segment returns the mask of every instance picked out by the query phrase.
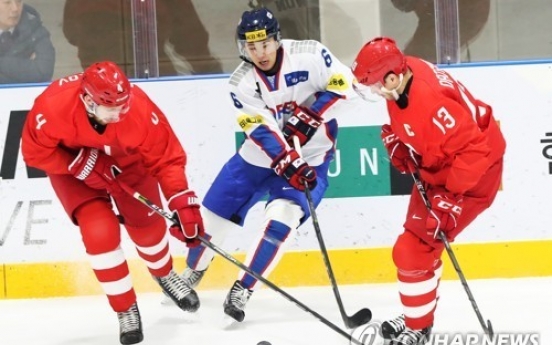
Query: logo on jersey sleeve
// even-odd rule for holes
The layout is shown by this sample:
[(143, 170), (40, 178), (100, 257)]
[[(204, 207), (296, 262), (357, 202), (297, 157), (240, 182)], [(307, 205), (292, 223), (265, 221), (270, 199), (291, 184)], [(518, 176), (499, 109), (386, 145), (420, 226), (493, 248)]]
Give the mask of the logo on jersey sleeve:
[(252, 116), (245, 114), (239, 116), (237, 120), (239, 125), (244, 131), (248, 131), (253, 125), (257, 125), (262, 124), (264, 123), (263, 119), (261, 115)]
[(347, 90), (349, 87), (349, 85), (346, 78), (341, 74), (335, 74), (331, 76), (327, 86), (327, 90), (330, 91), (336, 91), (340, 92)]

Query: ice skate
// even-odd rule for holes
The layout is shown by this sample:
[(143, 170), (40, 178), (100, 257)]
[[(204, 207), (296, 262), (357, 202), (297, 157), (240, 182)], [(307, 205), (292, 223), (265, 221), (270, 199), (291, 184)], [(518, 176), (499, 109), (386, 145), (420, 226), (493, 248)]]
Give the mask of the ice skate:
[(125, 312), (118, 312), (117, 315), (119, 321), (120, 331), (120, 343), (124, 345), (135, 344), (139, 343), (143, 340), (143, 336), (141, 319), (139, 311), (136, 302)]
[(381, 329), (380, 327), (381, 334), (384, 339), (391, 339), (395, 338), (406, 329), (405, 321), (403, 313), (401, 315), (391, 320), (385, 321), (381, 324)]
[(155, 279), (161, 287), (166, 296), (167, 296), (181, 309), (185, 311), (194, 312), (198, 310), (200, 306), (200, 302), (196, 292), (191, 287), (187, 285), (185, 281), (172, 270), (166, 277), (154, 277)]
[(206, 271), (207, 270), (200, 271), (194, 270), (190, 268), (186, 268), (182, 274), (181, 273), (181, 277), (189, 287), (195, 289), (202, 279)]
[(240, 281), (236, 280), (226, 297), (226, 299), (223, 305), (224, 309), (224, 313), (229, 316), (236, 321), (241, 322), (244, 320), (245, 314), (244, 312), (245, 306), (249, 299), (253, 291), (247, 289), (242, 286)]
[(389, 345), (421, 345), (425, 344), (429, 341), (429, 337), (431, 333), (431, 327), (428, 327), (421, 330), (413, 330), (407, 327), (395, 338), (391, 339)]
[[(184, 282), (187, 286), (193, 289), (197, 287), (204, 275), (207, 270), (200, 271), (194, 270), (190, 268), (186, 268), (180, 276)], [(170, 305), (174, 304), (172, 299), (165, 293), (161, 304), (166, 305)]]

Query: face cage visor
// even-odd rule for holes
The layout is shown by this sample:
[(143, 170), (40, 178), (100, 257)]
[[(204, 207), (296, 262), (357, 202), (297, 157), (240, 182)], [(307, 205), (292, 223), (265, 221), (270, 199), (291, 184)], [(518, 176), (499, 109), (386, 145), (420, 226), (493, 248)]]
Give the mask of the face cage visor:
[(355, 80), (352, 85), (355, 92), (364, 100), (370, 102), (377, 102), (383, 100), (383, 94), (381, 90), (383, 86), (380, 82), (370, 85), (365, 85), (360, 83)]
[(398, 89), (403, 85), (404, 76), (401, 72), (399, 75), (399, 85), (395, 88), (391, 90), (385, 88), (381, 82), (377, 82), (370, 85), (366, 85), (359, 83), (355, 80), (353, 84), (353, 88), (356, 92), (363, 100), (371, 102), (376, 102), (380, 100), (385, 97), (385, 95), (391, 94), (396, 101), (399, 98)]
[(92, 115), (99, 121), (106, 124), (120, 122), (128, 112), (130, 107), (130, 96), (128, 101), (124, 104), (117, 106), (110, 106), (100, 105), (93, 102), (89, 105), (84, 100), (81, 95), (82, 100), (85, 105), (87, 112)]
[(249, 61), (255, 57), (262, 57), (271, 54), (277, 51), (280, 46), (279, 36), (278, 33), (275, 33), (267, 35), (265, 29), (246, 33), (246, 40), (237, 39), (238, 50), (240, 55)]

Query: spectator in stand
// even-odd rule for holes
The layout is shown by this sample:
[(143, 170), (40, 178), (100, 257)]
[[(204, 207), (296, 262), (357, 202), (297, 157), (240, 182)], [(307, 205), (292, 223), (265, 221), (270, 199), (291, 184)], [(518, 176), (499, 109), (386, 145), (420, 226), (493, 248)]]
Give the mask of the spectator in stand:
[(0, 0), (0, 84), (43, 82), (52, 81), (55, 58), (55, 50), (50, 39), (50, 33), (43, 25), (39, 14), (35, 9), (19, 0)]
[[(63, 32), (69, 43), (78, 48), (78, 54), (83, 70), (95, 61), (108, 60), (116, 62), (128, 76), (134, 76), (133, 34), (132, 27), (131, 1), (123, 0), (67, 0), (65, 4), (63, 23)], [(191, 74), (222, 73), (222, 68), (219, 60), (212, 56), (208, 45), (209, 41), (209, 35), (199, 17), (191, 0), (156, 0), (157, 36), (158, 44), (159, 76), (173, 76), (178, 74), (169, 54), (174, 53), (177, 59), (182, 58), (184, 64), (188, 66)]]

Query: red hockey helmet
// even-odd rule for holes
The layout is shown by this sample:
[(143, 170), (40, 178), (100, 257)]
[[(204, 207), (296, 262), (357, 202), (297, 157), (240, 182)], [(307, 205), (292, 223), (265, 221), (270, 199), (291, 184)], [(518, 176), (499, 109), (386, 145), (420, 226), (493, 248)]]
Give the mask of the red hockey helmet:
[(125, 105), (129, 102), (131, 85), (128, 79), (124, 73), (115, 63), (108, 61), (94, 63), (84, 71), (82, 79), (82, 89), (84, 93), (89, 95), (96, 104), (111, 107)]
[(365, 44), (358, 54), (351, 68), (354, 75), (359, 83), (366, 85), (372, 85), (378, 82), (385, 86), (384, 78), (391, 72), (398, 75), (406, 72), (407, 67), (405, 57), (398, 47), (393, 39), (386, 37), (377, 37)]

